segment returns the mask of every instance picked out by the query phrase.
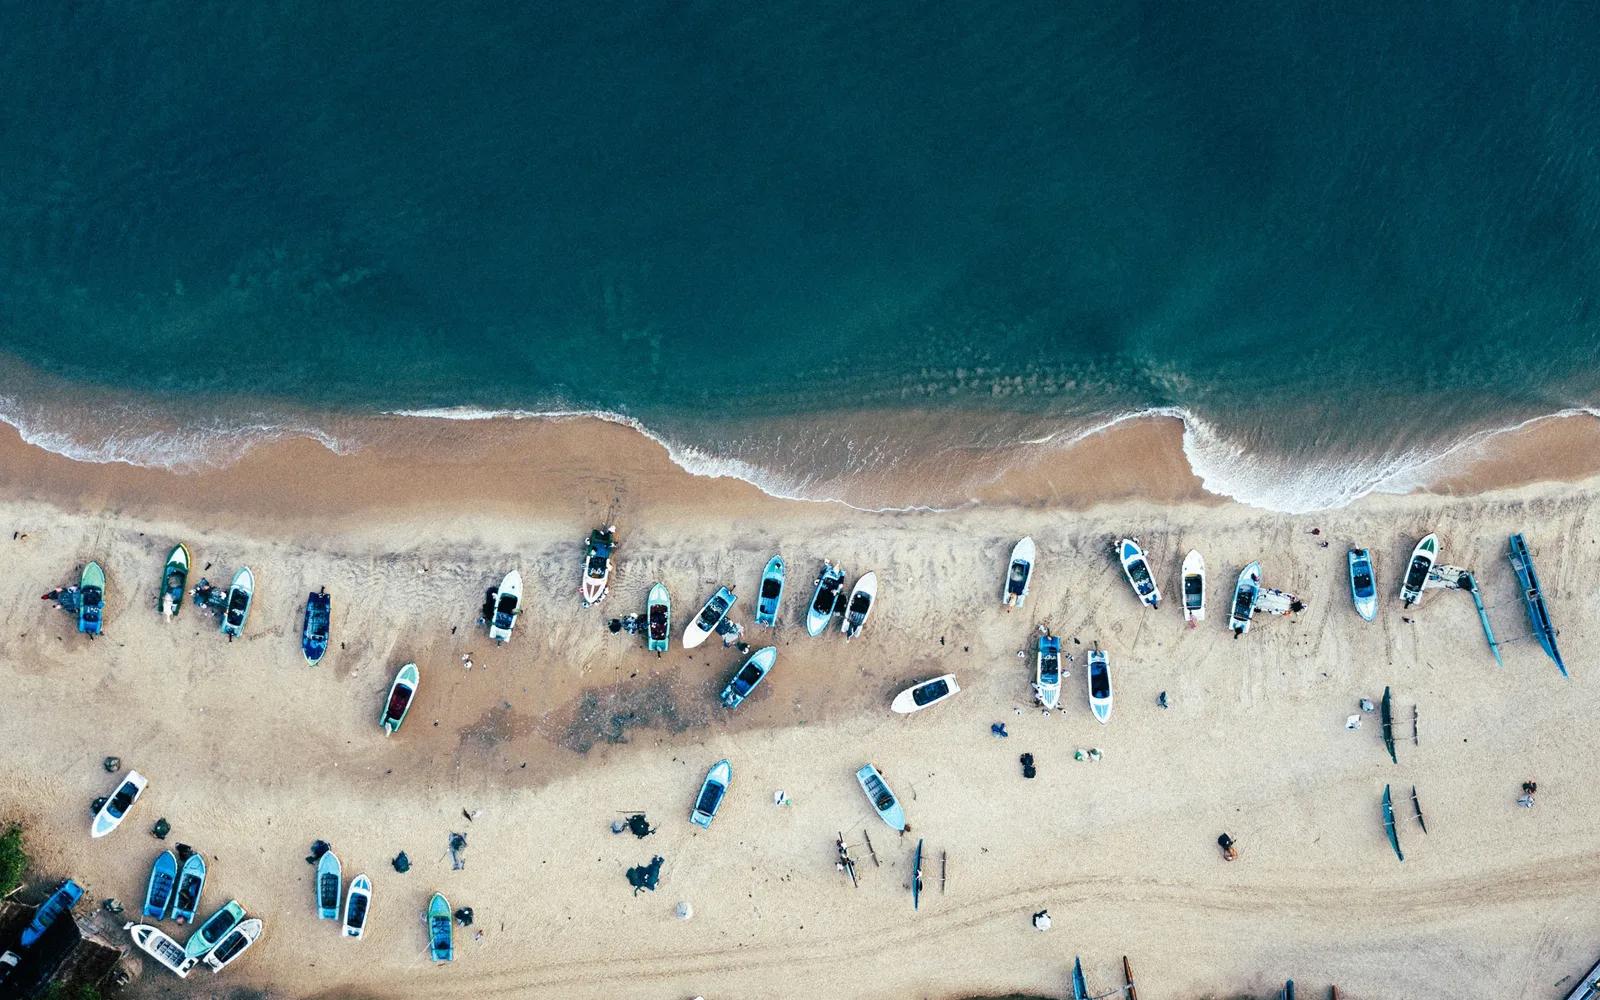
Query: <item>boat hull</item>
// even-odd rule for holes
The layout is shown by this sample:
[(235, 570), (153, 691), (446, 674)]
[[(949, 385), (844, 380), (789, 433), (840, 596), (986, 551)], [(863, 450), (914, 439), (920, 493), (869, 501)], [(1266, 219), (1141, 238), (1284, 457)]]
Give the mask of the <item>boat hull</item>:
[(782, 557), (774, 555), (769, 561), (764, 569), (757, 601), (757, 609), (755, 615), (755, 623), (762, 626), (776, 627), (785, 581), (786, 566)]
[(1031, 575), (1035, 566), (1036, 556), (1035, 544), (1030, 535), (1018, 541), (1014, 547), (1007, 565), (1007, 574), (1002, 590), (1002, 604), (1011, 607), (1023, 607), (1031, 585)]

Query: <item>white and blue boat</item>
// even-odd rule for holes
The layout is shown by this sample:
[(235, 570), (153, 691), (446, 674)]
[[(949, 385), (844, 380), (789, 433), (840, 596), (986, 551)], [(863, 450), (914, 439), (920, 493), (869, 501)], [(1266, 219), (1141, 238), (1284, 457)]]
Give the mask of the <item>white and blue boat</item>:
[(722, 586), (704, 604), (697, 615), (686, 628), (682, 643), (684, 649), (693, 649), (704, 643), (722, 622), (738, 599), (728, 587)]
[(329, 644), (331, 615), (331, 597), (323, 587), (317, 592), (308, 593), (302, 636), (302, 649), (304, 658), (309, 666), (316, 666), (326, 653)]
[(1558, 632), (1551, 621), (1538, 576), (1524, 538), (1520, 532), (1509, 536), (1509, 559), (1519, 581), (1526, 610), (1532, 628), (1542, 647), (1564, 677), (1569, 675), (1557, 645)]
[(84, 888), (72, 879), (68, 879), (42, 903), (36, 911), (33, 919), (23, 931), (20, 938), (20, 945), (25, 948), (29, 947), (39, 940), (49, 928), (62, 917), (70, 912), (84, 894)]
[(1413, 551), (1406, 574), (1402, 581), (1400, 595), (1405, 607), (1409, 608), (1420, 600), (1438, 556), (1439, 540), (1437, 534), (1431, 533), (1419, 540)]
[(1087, 662), (1087, 675), (1089, 687), (1089, 702), (1094, 715), (1101, 724), (1107, 723), (1113, 707), (1113, 692), (1107, 655), (1101, 649), (1095, 648), (1088, 653)]
[(755, 617), (755, 624), (770, 627), (776, 626), (785, 580), (785, 563), (781, 555), (774, 555), (767, 563), (761, 580)]
[(102, 632), (106, 578), (102, 568), (98, 562), (90, 562), (83, 570), (80, 576), (78, 616), (78, 632), (96, 636)]
[(1368, 550), (1364, 548), (1352, 548), (1347, 553), (1350, 589), (1355, 608), (1360, 616), (1368, 622), (1374, 621), (1377, 613), (1377, 594), (1374, 577), (1372, 560)]
[(199, 960), (211, 952), (221, 940), (245, 918), (246, 912), (242, 905), (236, 900), (230, 900), (198, 926), (185, 942), (185, 951), (189, 958)]
[(147, 890), (142, 909), (143, 915), (147, 918), (158, 921), (165, 919), (172, 902), (177, 879), (178, 867), (176, 858), (172, 851), (164, 850), (155, 858), (147, 885)]
[(255, 583), (252, 571), (246, 566), (237, 571), (232, 580), (227, 595), (227, 601), (219, 630), (231, 639), (240, 635), (247, 621), (253, 598)]
[(176, 923), (183, 924), (192, 922), (198, 910), (207, 874), (207, 867), (202, 855), (197, 852), (189, 855), (182, 864), (172, 904), (171, 917)]
[(147, 785), (147, 779), (137, 771), (130, 770), (114, 792), (95, 815), (91, 828), (91, 836), (97, 839), (107, 835), (116, 829), (139, 798)]
[(702, 784), (690, 816), (690, 822), (704, 829), (709, 829), (724, 799), (731, 780), (731, 763), (725, 759), (713, 765), (709, 770)]
[(329, 849), (325, 851), (318, 861), (316, 880), (316, 897), (319, 919), (328, 920), (339, 920), (342, 891), (342, 863), (333, 850)]
[(1252, 562), (1242, 569), (1237, 580), (1230, 609), (1229, 626), (1236, 637), (1247, 633), (1253, 618), (1256, 601), (1260, 591), (1261, 567), (1259, 562)]
[(1038, 637), (1036, 656), (1036, 674), (1035, 685), (1036, 695), (1041, 705), (1047, 709), (1054, 709), (1058, 706), (1061, 684), (1060, 655), (1060, 640), (1057, 636), (1045, 634)]
[(906, 819), (903, 809), (878, 770), (873, 764), (869, 763), (862, 766), (856, 773), (857, 780), (875, 810), (885, 823), (893, 829), (903, 832), (906, 827)]
[(1153, 577), (1146, 557), (1136, 538), (1122, 538), (1117, 545), (1117, 555), (1125, 576), (1141, 603), (1153, 609), (1159, 608), (1161, 597), (1160, 590)]
[(844, 595), (843, 590), (845, 571), (840, 567), (825, 561), (816, 581), (813, 597), (807, 611), (806, 625), (808, 634), (813, 637), (820, 635), (827, 629)]
[(738, 707), (753, 691), (770, 672), (775, 664), (777, 653), (776, 647), (771, 646), (756, 650), (735, 673), (721, 693), (720, 698), (722, 704), (729, 709)]

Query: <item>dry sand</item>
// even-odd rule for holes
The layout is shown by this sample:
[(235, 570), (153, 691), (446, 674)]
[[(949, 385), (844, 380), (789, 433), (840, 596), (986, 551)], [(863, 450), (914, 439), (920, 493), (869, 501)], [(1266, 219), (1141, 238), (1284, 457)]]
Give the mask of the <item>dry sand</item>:
[[(1119, 983), (1121, 955), (1131, 956), (1144, 1000), (1269, 992), (1292, 975), (1310, 997), (1336, 982), (1343, 997), (1560, 996), (1600, 951), (1595, 714), (1596, 482), (1534, 484), (1469, 496), (1371, 497), (1344, 512), (1277, 516), (1201, 496), (1174, 471), (1150, 497), (1130, 496), (1129, 476), (1081, 484), (1120, 499), (1091, 507), (1081, 492), (937, 513), (877, 514), (767, 498), (739, 482), (690, 479), (624, 427), (521, 429), (516, 458), (483, 471), (467, 430), (448, 428), (411, 447), (336, 457), (304, 442), (262, 449), (229, 470), (191, 475), (81, 465), (0, 441), (0, 721), (0, 814), (25, 821), (40, 877), (72, 875), (135, 909), (158, 844), (145, 833), (159, 816), (212, 863), (204, 911), (234, 896), (267, 922), (265, 938), (218, 981), (202, 970), (187, 984), (148, 964), (138, 988), (148, 995), (217, 995), (221, 985), (295, 997), (947, 997), (1010, 992), (1062, 995), (1076, 954), (1097, 993)], [(718, 582), (738, 586), (745, 624), (763, 563), (780, 550), (792, 566), (773, 676), (735, 713), (714, 700), (739, 657), (717, 645), (679, 650), (682, 624)], [(248, 562), (260, 588), (244, 638), (229, 645), (194, 607), (170, 624), (154, 612), (162, 556), (180, 538), (218, 583)], [(1434, 592), (1404, 620), (1394, 593), (1411, 543), (1429, 529), (1441, 533), (1445, 561), (1478, 569), (1506, 657), (1496, 669), (1465, 594)], [(798, 623), (820, 558), (879, 573), (881, 601), (861, 640), (807, 639)], [(308, 845), (319, 837), (375, 883), (368, 939), (349, 943), (314, 915)], [(1574, 674), (1566, 681), (1530, 640), (1503, 545), (1510, 530), (1529, 533)], [(1222, 623), (1233, 575), (1260, 557), (1268, 584), (1300, 593), (1310, 610), (1232, 641)], [(106, 635), (91, 643), (37, 595), (96, 557), (110, 573)], [(113, 837), (90, 841), (88, 803), (113, 785), (98, 763), (110, 753), (151, 777), (149, 791)], [(1046, 622), (1076, 655), (1057, 715), (1028, 707), (1032, 660), (1017, 658)], [(607, 603), (584, 611), (576, 598), (582, 536), (608, 519), (621, 528), (620, 565)], [(639, 607), (658, 578), (675, 597), (674, 649), (659, 660), (602, 623)], [(512, 565), (522, 568), (529, 600), (512, 642), (497, 649), (474, 624), (483, 590)], [(482, 940), (460, 930), (455, 964), (431, 965), (421, 910), (434, 889), (475, 910)], [(1158, 612), (1140, 609), (1106, 551), (1122, 532), (1143, 538), (1170, 598)], [(304, 595), (322, 584), (334, 594), (334, 647), (320, 667), (306, 668), (297, 649)], [(1037, 538), (1041, 564), (1027, 608), (1008, 614), (997, 601), (1008, 546), (1024, 532)], [(1343, 571), (1347, 544), (1373, 548), (1384, 600), (1378, 623), (1364, 624), (1351, 609)], [(1193, 546), (1207, 557), (1211, 620), (1185, 632), (1174, 595), (1182, 552)], [(852, 772), (874, 760), (904, 801), (914, 833), (898, 838), (872, 814)], [(402, 732), (385, 740), (375, 721), (393, 669), (414, 659), (423, 673), (417, 702)], [(1095, 641), (1110, 651), (1117, 698), (1110, 725), (1097, 725), (1086, 704), (1081, 651)], [(724, 756), (735, 766), (730, 797), (708, 833), (686, 820), (705, 768)], [(917, 716), (892, 716), (886, 704), (907, 683), (955, 671), (962, 694)], [(1400, 764), (1388, 762), (1374, 715), (1355, 733), (1343, 720), (1390, 684), (1398, 707)], [(1378, 805), (1385, 783), (1395, 788), (1404, 864), (1387, 848)], [(624, 870), (663, 855), (660, 890), (634, 895)], [(922, 909), (913, 913), (908, 885), (917, 837), (930, 853)], [(611, 821), (642, 810), (659, 829), (644, 840), (609, 833)], [(859, 890), (832, 865), (840, 831), (861, 861)], [(466, 870), (452, 871), (444, 848), (452, 830), (469, 834)], [(1536, 809), (1514, 807), (1521, 781), (1540, 782)], [(1243, 857), (1223, 864), (1214, 840), (1226, 830)], [(1413, 784), (1428, 815), (1425, 836), (1410, 813)], [(1074, 747), (1101, 747), (1099, 764), (1074, 762)], [(1020, 753), (1036, 756), (1038, 779), (1020, 777)], [(1028, 926), (1041, 907), (1055, 918), (1049, 934)], [(402, 876), (388, 862), (403, 849), (415, 866)]]

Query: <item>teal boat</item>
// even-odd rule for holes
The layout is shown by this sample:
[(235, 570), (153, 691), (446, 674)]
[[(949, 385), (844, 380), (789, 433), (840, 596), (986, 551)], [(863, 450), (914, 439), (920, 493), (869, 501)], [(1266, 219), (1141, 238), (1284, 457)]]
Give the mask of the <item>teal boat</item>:
[(245, 918), (245, 910), (237, 900), (231, 900), (214, 913), (192, 933), (185, 943), (185, 953), (191, 959), (199, 960), (209, 953), (218, 943)]
[(415, 663), (408, 663), (400, 668), (391, 685), (379, 723), (388, 736), (398, 731), (410, 709), (419, 680), (419, 673)]
[(443, 962), (453, 961), (454, 954), (453, 943), (453, 919), (449, 904), (442, 894), (436, 892), (431, 898), (427, 913), (430, 938), (430, 952), (433, 960)]
[(731, 782), (731, 763), (725, 759), (713, 765), (707, 773), (691, 813), (690, 822), (704, 829), (709, 828), (725, 798), (727, 790)]
[(142, 910), (144, 917), (158, 921), (164, 920), (173, 900), (178, 870), (176, 857), (171, 850), (164, 850), (155, 859), (147, 885), (147, 890)]
[(84, 894), (84, 888), (72, 879), (68, 879), (38, 907), (32, 920), (22, 932), (20, 938), (20, 945), (24, 948), (29, 947), (39, 940), (52, 925), (70, 912)]
[(187, 590), (187, 580), (191, 565), (191, 555), (184, 544), (180, 543), (169, 552), (164, 568), (161, 589), (158, 599), (158, 609), (163, 616), (169, 618), (175, 617), (181, 609)]
[(755, 624), (775, 628), (783, 592), (785, 579), (785, 563), (781, 555), (774, 555), (766, 565), (761, 581), (755, 617)]
[(1073, 1000), (1091, 1000), (1086, 984), (1086, 980), (1082, 969), (1081, 958), (1075, 957), (1072, 979)]
[(669, 591), (663, 583), (656, 582), (650, 590), (647, 601), (647, 648), (659, 654), (668, 650), (670, 641), (671, 608)]
[(318, 861), (316, 881), (316, 900), (319, 919), (328, 920), (339, 920), (343, 889), (342, 882), (342, 864), (333, 850), (329, 849), (325, 851)]
[(752, 654), (729, 681), (721, 693), (720, 698), (722, 704), (729, 709), (738, 707), (753, 691), (770, 672), (775, 664), (777, 653), (776, 647), (770, 646), (761, 649)]
[(826, 630), (846, 595), (843, 590), (845, 572), (843, 568), (825, 561), (815, 582), (813, 598), (808, 606), (806, 623), (808, 635), (816, 637)]
[(1370, 552), (1363, 548), (1353, 548), (1348, 550), (1347, 557), (1350, 588), (1353, 603), (1360, 617), (1369, 622), (1374, 621), (1377, 613), (1377, 595)]
[(873, 764), (869, 763), (858, 769), (856, 776), (859, 784), (875, 810), (885, 823), (895, 830), (903, 832), (906, 828), (906, 820), (903, 808), (887, 785), (882, 775)]
[(308, 593), (302, 636), (302, 649), (304, 658), (309, 666), (316, 666), (326, 653), (329, 643), (331, 619), (331, 597), (323, 587), (317, 592)]
[(192, 922), (198, 909), (207, 873), (207, 868), (203, 856), (197, 852), (189, 855), (182, 864), (172, 904), (171, 917), (176, 923), (183, 924)]
[(1382, 799), (1382, 808), (1385, 827), (1388, 839), (1398, 859), (1403, 863), (1404, 857), (1399, 844), (1394, 819), (1390, 786), (1386, 784)]
[(90, 635), (100, 635), (102, 630), (106, 581), (104, 571), (98, 562), (90, 562), (83, 570), (80, 577), (79, 590), (78, 631)]
[(1386, 686), (1381, 702), (1381, 729), (1384, 743), (1393, 763), (1398, 763), (1393, 735), (1393, 725), (1391, 691), (1390, 687)]
[(1564, 677), (1569, 675), (1556, 642), (1558, 633), (1551, 621), (1538, 576), (1524, 538), (1520, 532), (1509, 536), (1509, 559), (1520, 584), (1525, 607), (1531, 626), (1542, 647)]

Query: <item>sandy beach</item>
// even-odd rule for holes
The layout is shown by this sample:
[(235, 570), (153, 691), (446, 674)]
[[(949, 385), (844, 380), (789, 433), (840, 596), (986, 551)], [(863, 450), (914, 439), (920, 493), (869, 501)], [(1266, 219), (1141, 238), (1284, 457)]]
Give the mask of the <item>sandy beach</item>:
[[(769, 498), (744, 482), (691, 478), (625, 426), (526, 425), (491, 443), (480, 428), (443, 426), (391, 447), (337, 456), (306, 440), (260, 448), (230, 468), (192, 474), (70, 462), (0, 433), (0, 710), (9, 744), (0, 762), (0, 815), (25, 823), (38, 886), (69, 874), (135, 910), (159, 843), (145, 832), (161, 816), (211, 863), (203, 910), (235, 897), (267, 922), (263, 940), (218, 980), (202, 969), (184, 983), (146, 962), (136, 996), (211, 996), (246, 987), (274, 997), (947, 998), (1016, 993), (1061, 997), (1078, 954), (1095, 993), (1117, 986), (1128, 955), (1143, 999), (1265, 996), (1292, 976), (1309, 997), (1336, 983), (1342, 997), (1563, 996), (1600, 950), (1591, 886), (1600, 872), (1593, 711), (1600, 536), (1591, 517), (1600, 491), (1583, 426), (1552, 428), (1568, 458), (1545, 466), (1504, 449), (1424, 494), (1367, 497), (1343, 511), (1277, 516), (1207, 495), (1172, 453), (1174, 429), (1156, 424), (1126, 429), (1143, 459), (1103, 474), (1107, 443), (1019, 470), (958, 511), (883, 513)], [(230, 645), (193, 606), (169, 623), (155, 612), (162, 557), (181, 539), (214, 583), (250, 564), (259, 592), (244, 637)], [(780, 649), (774, 674), (734, 713), (715, 700), (740, 657), (716, 643), (680, 650), (681, 625), (720, 582), (737, 588), (747, 640)], [(880, 602), (861, 639), (807, 638), (800, 623), (816, 564), (826, 556), (880, 577)], [(1406, 613), (1394, 596), (1412, 543), (1431, 529), (1443, 538), (1443, 561), (1478, 571), (1506, 664), (1495, 667), (1466, 594), (1437, 591)], [(309, 845), (320, 837), (375, 885), (367, 940), (348, 943), (314, 914)], [(1520, 529), (1532, 544), (1573, 677), (1564, 681), (1529, 634), (1504, 542)], [(1234, 574), (1250, 559), (1310, 607), (1232, 641), (1223, 623)], [(39, 596), (95, 558), (109, 575), (105, 635), (91, 643)], [(90, 841), (88, 802), (110, 790), (106, 754), (150, 777), (149, 790), (114, 836)], [(604, 622), (641, 608), (657, 579), (674, 595), (673, 649), (658, 659)], [(1030, 708), (1033, 636), (1047, 624), (1074, 655), (1058, 714)], [(609, 599), (585, 610), (576, 597), (583, 536), (610, 521), (622, 540)], [(526, 609), (510, 643), (497, 648), (475, 623), (483, 591), (512, 566), (526, 579)], [(449, 966), (430, 963), (421, 911), (435, 889), (477, 914)], [(1169, 598), (1158, 612), (1140, 608), (1107, 551), (1120, 534), (1140, 536)], [(320, 667), (306, 668), (297, 647), (304, 597), (320, 585), (333, 593), (333, 647)], [(1006, 554), (1023, 533), (1037, 539), (1041, 563), (1026, 608), (1006, 613), (998, 601)], [(760, 568), (777, 551), (792, 567), (780, 627), (770, 638), (750, 622)], [(899, 838), (872, 814), (852, 772), (875, 761), (903, 800), (913, 832)], [(1351, 610), (1343, 561), (1349, 544), (1372, 548), (1383, 605), (1375, 624)], [(1190, 547), (1208, 561), (1210, 620), (1187, 632), (1177, 603), (1178, 563)], [(394, 668), (411, 660), (422, 670), (417, 702), (401, 733), (385, 740), (376, 720)], [(735, 768), (730, 796), (709, 832), (686, 821), (705, 768), (725, 756)], [(1096, 642), (1110, 653), (1117, 703), (1106, 727), (1088, 712), (1082, 652)], [(886, 709), (895, 691), (948, 670), (963, 688), (951, 702), (905, 718)], [(1391, 686), (1400, 762), (1389, 762), (1374, 714), (1350, 732), (1344, 720)], [(1378, 802), (1392, 785), (1405, 863), (1387, 845)], [(635, 895), (625, 870), (664, 857), (659, 889)], [(859, 889), (834, 867), (834, 838), (841, 832), (861, 864)], [(609, 832), (612, 821), (638, 810), (658, 829), (644, 840)], [(909, 881), (918, 837), (928, 853), (921, 909), (913, 912)], [(466, 868), (453, 871), (445, 849), (451, 832), (467, 833)], [(1224, 864), (1214, 841), (1227, 831), (1243, 856)], [(1540, 784), (1535, 809), (1514, 804), (1526, 779)], [(1048, 907), (1055, 926), (1037, 934), (1028, 917)], [(1427, 816), (1425, 835), (1410, 811), (1413, 785)], [(1022, 779), (1021, 753), (1035, 755), (1038, 778)], [(414, 865), (401, 875), (388, 862), (403, 849)]]

